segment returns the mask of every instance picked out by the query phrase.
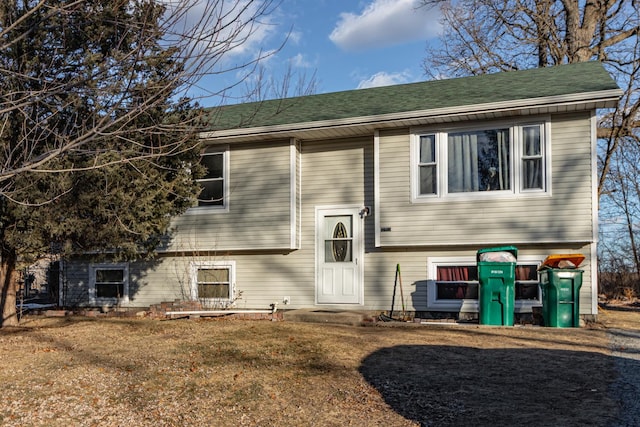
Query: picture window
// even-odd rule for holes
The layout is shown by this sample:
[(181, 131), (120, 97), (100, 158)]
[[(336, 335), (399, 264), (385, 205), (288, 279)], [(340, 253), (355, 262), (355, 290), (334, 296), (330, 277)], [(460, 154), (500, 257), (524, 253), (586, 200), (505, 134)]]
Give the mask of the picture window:
[(436, 198), (467, 197), (485, 197), (494, 195), (543, 194), (548, 192), (547, 162), (548, 152), (546, 141), (546, 123), (503, 126), (487, 128), (426, 132), (414, 132), (412, 139), (412, 192), (414, 201), (429, 200)]

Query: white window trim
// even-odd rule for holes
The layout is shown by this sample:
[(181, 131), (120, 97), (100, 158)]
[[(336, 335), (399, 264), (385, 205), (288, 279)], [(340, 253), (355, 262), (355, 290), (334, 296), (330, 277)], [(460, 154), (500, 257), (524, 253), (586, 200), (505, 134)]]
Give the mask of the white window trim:
[[(478, 264), (475, 256), (460, 256), (458, 257), (428, 257), (427, 262), (427, 309), (437, 311), (468, 312), (477, 313), (479, 310), (478, 300), (472, 299), (451, 300), (447, 299), (438, 300), (436, 283), (438, 266), (448, 266), (471, 265)], [(515, 300), (514, 305), (514, 312), (519, 313), (531, 313), (532, 307), (542, 305), (542, 297), (540, 289), (537, 300)], [(541, 264), (545, 256), (534, 256), (522, 256), (517, 258), (517, 264)]]
[[(236, 261), (220, 260), (222, 261), (194, 261), (190, 262), (190, 292), (191, 300), (196, 301), (204, 300), (206, 304), (210, 304), (215, 307), (226, 308), (232, 306), (236, 298)], [(205, 299), (198, 298), (198, 281), (197, 274), (199, 269), (206, 269), (209, 268), (225, 268), (229, 269), (229, 281), (230, 283), (229, 298), (211, 298)]]
[[(223, 206), (194, 206), (188, 209), (185, 213), (187, 215), (197, 215), (219, 213), (225, 213), (229, 212), (229, 203), (230, 199), (229, 194), (230, 184), (229, 186), (230, 168), (230, 150), (228, 145), (221, 145), (217, 146), (211, 146), (205, 147), (205, 149), (209, 148), (214, 149), (219, 149), (218, 152), (223, 154)], [(212, 151), (208, 154), (216, 153)]]
[[(129, 303), (129, 267), (128, 263), (101, 263), (99, 264), (90, 264), (89, 269), (89, 301), (91, 305), (103, 304), (108, 305), (121, 305)], [(120, 299), (116, 298), (98, 298), (96, 295), (96, 270), (123, 270), (123, 295)]]
[[(551, 127), (550, 118), (546, 116), (531, 118), (520, 121), (504, 121), (452, 127), (441, 127), (411, 128), (410, 133), (410, 163), (411, 185), (411, 203), (429, 203), (440, 201), (490, 199), (526, 197), (551, 197)], [(511, 190), (466, 192), (460, 193), (448, 193), (447, 168), (448, 153), (446, 149), (448, 134), (452, 132), (492, 130), (502, 128), (509, 128), (511, 157), (510, 178)], [(522, 189), (522, 127), (541, 125), (541, 140), (543, 157), (544, 183), (544, 189)], [(436, 194), (420, 195), (419, 166), (420, 137), (426, 135), (435, 135), (436, 143), (436, 155), (437, 187)]]

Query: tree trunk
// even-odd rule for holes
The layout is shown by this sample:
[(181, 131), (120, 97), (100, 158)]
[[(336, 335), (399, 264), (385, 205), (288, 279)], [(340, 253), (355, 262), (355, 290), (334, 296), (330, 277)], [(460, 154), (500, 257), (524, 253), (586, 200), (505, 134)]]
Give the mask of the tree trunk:
[(533, 16), (534, 23), (536, 24), (538, 57), (538, 67), (545, 67), (549, 65), (549, 60), (548, 56), (551, 50), (550, 45), (551, 41), (550, 37), (551, 33), (550, 27), (552, 22), (550, 14), (551, 2), (550, 0), (540, 0), (535, 2), (536, 12)]
[(598, 35), (598, 25), (602, 20), (606, 18), (607, 6), (594, 2), (587, 2), (582, 6), (580, 2), (573, 0), (562, 0), (566, 17), (565, 28), (566, 33), (567, 51), (568, 60), (570, 63), (585, 62), (591, 59), (596, 50), (591, 46), (592, 42)]
[(15, 254), (8, 251), (2, 251), (0, 261), (0, 279), (1, 289), (0, 304), (2, 308), (2, 317), (0, 320), (0, 327), (11, 326), (18, 326), (18, 320), (16, 306), (16, 296), (18, 289), (18, 273), (16, 269), (16, 258)]

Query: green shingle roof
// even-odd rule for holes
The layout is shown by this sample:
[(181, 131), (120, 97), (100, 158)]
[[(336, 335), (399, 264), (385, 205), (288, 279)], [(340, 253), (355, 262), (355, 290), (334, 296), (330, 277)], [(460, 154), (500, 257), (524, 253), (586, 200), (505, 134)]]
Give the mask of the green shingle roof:
[(225, 106), (209, 109), (210, 130), (239, 129), (361, 117), (490, 103), (603, 91), (619, 89), (615, 82), (599, 62), (586, 62), (552, 67), (460, 78), (363, 89)]

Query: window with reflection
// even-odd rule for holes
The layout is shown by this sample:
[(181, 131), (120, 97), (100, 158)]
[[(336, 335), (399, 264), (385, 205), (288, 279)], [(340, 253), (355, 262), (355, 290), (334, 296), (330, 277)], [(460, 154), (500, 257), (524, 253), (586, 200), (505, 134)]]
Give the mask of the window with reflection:
[(218, 147), (207, 147), (202, 154), (200, 162), (205, 167), (205, 175), (196, 181), (201, 187), (201, 191), (198, 197), (198, 206), (225, 207), (226, 167), (226, 151), (222, 150)]
[[(437, 299), (448, 299), (452, 300), (469, 299), (478, 299), (478, 290), (479, 282), (477, 265), (438, 265), (436, 269), (437, 273), (436, 282), (437, 289), (436, 294)], [(535, 300), (539, 299), (539, 291), (537, 271), (537, 264), (517, 264), (515, 274), (515, 300)]]

